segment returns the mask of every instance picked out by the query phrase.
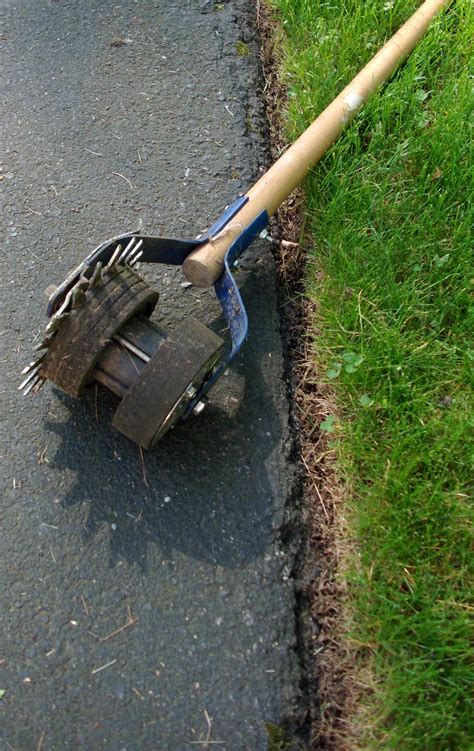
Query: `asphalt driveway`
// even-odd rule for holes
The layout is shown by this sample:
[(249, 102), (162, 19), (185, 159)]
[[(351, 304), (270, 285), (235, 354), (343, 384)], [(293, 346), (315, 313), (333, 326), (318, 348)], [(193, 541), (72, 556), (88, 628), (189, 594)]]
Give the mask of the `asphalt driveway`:
[[(144, 232), (193, 236), (206, 227), (232, 198), (255, 178), (265, 157), (251, 1), (216, 3), (199, 0), (43, 0), (4, 0), (6, 15), (2, 57), (4, 72), (2, 118), (5, 144), (3, 170), (6, 241), (0, 260), (2, 493), (0, 690), (0, 737), (6, 750), (172, 751), (203, 748), (256, 751), (268, 749), (268, 722), (279, 725), (294, 711), (299, 674), (295, 650), (294, 602), (288, 553), (281, 548), (278, 532), (293, 483), (274, 272), (269, 243), (262, 240), (243, 264), (240, 277), (251, 320), (250, 338), (237, 362), (215, 392), (207, 412), (174, 431), (142, 458), (136, 446), (112, 430), (110, 399), (100, 391), (79, 403), (46, 385), (38, 396), (24, 399), (17, 390), (20, 371), (45, 320), (43, 289), (59, 281), (101, 240), (141, 225)], [(142, 270), (163, 293), (155, 317), (166, 325), (191, 313), (219, 328), (219, 312), (211, 292), (182, 286), (180, 270)]]

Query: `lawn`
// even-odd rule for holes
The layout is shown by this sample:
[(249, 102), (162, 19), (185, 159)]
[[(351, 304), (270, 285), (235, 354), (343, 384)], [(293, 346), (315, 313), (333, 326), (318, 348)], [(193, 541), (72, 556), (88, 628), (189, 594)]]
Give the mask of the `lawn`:
[[(471, 0), (459, 0), (436, 21), (406, 63), (371, 101), (307, 180), (306, 241), (308, 252), (306, 294), (316, 302), (314, 352), (322, 378), (333, 386), (336, 416), (322, 423), (336, 446), (338, 471), (346, 485), (348, 527), (356, 542), (357, 552), (347, 571), (353, 628), (349, 638), (369, 648), (375, 687), (359, 742), (362, 748), (426, 751), (465, 750), (474, 746), (471, 703), (473, 675), (470, 631), (472, 573), (470, 497), (473, 465), (472, 368), (474, 359), (472, 289), (473, 281), (470, 197), (473, 184), (469, 145), (469, 129), (473, 98), (469, 67), (474, 29)], [(410, 0), (328, 0), (271, 0), (281, 31), (282, 79), (287, 92), (286, 122), (288, 141), (296, 137), (339, 92), (419, 4)]]

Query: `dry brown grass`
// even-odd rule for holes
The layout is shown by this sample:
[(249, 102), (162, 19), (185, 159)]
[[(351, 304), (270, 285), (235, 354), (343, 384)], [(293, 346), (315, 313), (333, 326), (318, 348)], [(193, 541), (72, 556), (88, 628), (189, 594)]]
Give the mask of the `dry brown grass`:
[[(356, 554), (345, 521), (347, 487), (337, 472), (334, 453), (327, 436), (318, 427), (329, 414), (338, 415), (332, 389), (322, 382), (316, 349), (318, 317), (317, 307), (304, 294), (305, 279), (309, 272), (304, 220), (305, 194), (300, 188), (278, 211), (278, 248), (276, 254), (281, 286), (285, 296), (283, 324), (288, 352), (289, 379), (292, 396), (292, 419), (296, 430), (300, 461), (304, 469), (302, 511), (305, 542), (296, 584), (300, 594), (303, 647), (303, 663), (308, 674), (306, 683), (317, 688), (308, 698), (307, 722), (311, 748), (327, 751), (355, 751), (363, 722), (364, 696), (371, 692), (370, 652), (363, 646), (354, 644), (349, 637), (350, 616), (344, 572), (349, 558), (353, 567)], [(258, 10), (262, 65), (265, 79), (265, 94), (271, 141), (272, 156), (275, 160), (286, 146), (284, 118), (286, 95), (279, 76), (279, 29), (266, 5), (260, 4)], [(312, 268), (311, 276), (322, 273), (316, 268)], [(309, 615), (315, 628), (307, 627)]]

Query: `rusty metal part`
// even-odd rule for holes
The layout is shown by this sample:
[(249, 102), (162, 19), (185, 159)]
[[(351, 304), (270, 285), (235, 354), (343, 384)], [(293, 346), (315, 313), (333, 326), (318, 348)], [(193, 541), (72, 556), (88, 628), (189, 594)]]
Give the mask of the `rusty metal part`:
[(144, 448), (150, 448), (188, 409), (203, 383), (210, 375), (224, 344), (223, 340), (196, 319), (187, 319), (169, 333), (148, 319), (158, 300), (158, 293), (129, 266), (118, 265), (124, 253), (130, 254), (130, 249), (117, 247), (114, 256), (105, 268), (97, 267), (85, 277), (81, 277), (69, 293), (69, 298), (52, 318), (47, 330), (49, 339), (46, 351), (23, 370), (27, 376), (21, 386), (29, 393), (47, 378), (72, 396), (81, 396), (89, 384), (95, 380), (122, 399), (113, 419), (113, 427)]
[(40, 374), (53, 382), (67, 393), (79, 398), (93, 378), (94, 369), (106, 345), (129, 319), (140, 313), (151, 314), (160, 296), (141, 277), (129, 268), (124, 268), (120, 271), (114, 269), (106, 273), (103, 284), (91, 287), (83, 293), (83, 297), (60, 324), (60, 327), (51, 342), (42, 363)]

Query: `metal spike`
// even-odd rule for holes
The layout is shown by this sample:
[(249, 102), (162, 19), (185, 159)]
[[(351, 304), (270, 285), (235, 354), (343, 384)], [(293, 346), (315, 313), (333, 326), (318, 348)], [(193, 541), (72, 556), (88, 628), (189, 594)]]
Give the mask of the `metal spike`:
[(24, 375), (28, 373), (41, 362), (44, 357), (45, 352), (44, 354), (40, 355), (37, 359), (28, 364), (21, 372), (21, 375)]
[(128, 255), (126, 259), (126, 263), (130, 263), (133, 257), (138, 253), (140, 249), (143, 244), (143, 238), (142, 240), (141, 238)]
[(101, 280), (102, 262), (98, 262), (95, 266), (93, 272), (93, 273), (89, 281), (89, 287), (91, 288), (97, 285)]
[(34, 393), (36, 394), (39, 392), (46, 381), (47, 379), (43, 377), (42, 378), (41, 375), (39, 380), (34, 388)]
[(55, 333), (61, 326), (64, 320), (69, 317), (69, 312), (65, 312), (60, 315), (56, 314), (50, 320), (45, 330), (45, 334), (48, 335)]
[(52, 339), (52, 337), (48, 336), (43, 338), (41, 342), (40, 342), (33, 346), (33, 351), (39, 351), (43, 349), (46, 351)]
[(125, 248), (123, 252), (121, 254), (117, 262), (117, 264), (121, 264), (126, 262), (126, 257), (128, 256), (129, 252), (132, 252), (134, 244), (135, 244), (135, 238), (133, 237)]
[[(72, 288), (67, 293), (62, 304), (52, 318), (50, 322), (59, 318), (60, 322), (71, 306), (75, 295), (79, 291), (87, 290), (91, 284), (91, 279), (85, 278), (81, 275), (78, 280)], [(46, 330), (48, 332), (48, 326)]]
[(127, 267), (128, 265), (129, 269), (133, 263), (133, 254), (130, 254), (130, 256), (126, 258), (124, 262)]
[(134, 248), (124, 261), (125, 264), (129, 266), (131, 265), (132, 261), (133, 258), (135, 254), (136, 248)]
[(130, 266), (133, 267), (141, 257), (143, 255), (143, 251), (140, 251), (129, 263)]
[(81, 276), (77, 283), (74, 286), (74, 291), (80, 290), (86, 292), (89, 287), (89, 280), (88, 278), (84, 278)]
[(92, 287), (108, 280), (107, 271), (113, 271), (119, 256), (123, 259), (135, 251), (134, 243), (136, 238), (132, 238), (124, 252), (120, 244), (116, 248), (105, 269), (101, 261), (91, 266), (85, 265), (78, 271), (80, 275), (76, 282), (67, 293), (58, 309), (50, 319), (46, 327), (42, 340), (33, 345), (33, 352), (40, 352), (36, 359), (27, 365), (22, 371), (21, 375), (27, 375), (18, 389), (25, 389), (27, 394), (35, 387), (35, 394), (42, 386), (46, 379), (38, 375), (41, 362), (47, 353), (48, 349), (57, 331), (68, 316), (72, 307), (76, 308), (82, 305), (86, 300), (86, 292)]
[(56, 312), (53, 314), (52, 318), (59, 317), (65, 313), (66, 313), (69, 307), (71, 300), (71, 291), (72, 293), (71, 289), (67, 294), (63, 302)]
[(83, 289), (78, 287), (74, 289), (72, 297), (72, 305), (73, 309), (80, 307), (85, 303), (86, 299), (86, 295)]
[(45, 334), (49, 334), (52, 331), (57, 331), (59, 325), (63, 319), (63, 315), (64, 316), (68, 315), (68, 313), (63, 313), (62, 315), (58, 316), (57, 314), (55, 315), (49, 320), (47, 325), (45, 329)]
[(24, 375), (30, 371), (32, 367), (33, 367), (36, 365), (36, 361), (33, 361), (26, 366), (26, 367), (22, 369), (21, 374), (22, 375)]
[(39, 364), (35, 369), (28, 373), (27, 377), (22, 381), (18, 387), (18, 390), (23, 390), (31, 380), (35, 378), (41, 366)]
[(129, 265), (133, 265), (133, 264), (138, 256), (143, 254), (143, 251), (140, 251), (140, 249), (143, 244), (143, 239), (140, 239), (126, 259), (127, 260), (125, 262)]
[(35, 377), (24, 390), (23, 393), (24, 396), (27, 396), (31, 391), (37, 384), (41, 379), (40, 375), (36, 375)]
[(56, 312), (53, 317), (59, 317), (66, 313), (71, 303), (72, 294), (74, 290), (75, 287), (72, 287), (66, 295), (65, 299), (60, 307)]
[(115, 250), (105, 269), (108, 271), (111, 271), (115, 265), (117, 261), (119, 255), (121, 254), (122, 250), (122, 246), (119, 244)]

